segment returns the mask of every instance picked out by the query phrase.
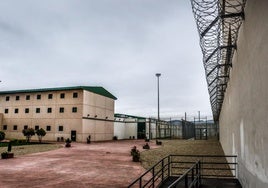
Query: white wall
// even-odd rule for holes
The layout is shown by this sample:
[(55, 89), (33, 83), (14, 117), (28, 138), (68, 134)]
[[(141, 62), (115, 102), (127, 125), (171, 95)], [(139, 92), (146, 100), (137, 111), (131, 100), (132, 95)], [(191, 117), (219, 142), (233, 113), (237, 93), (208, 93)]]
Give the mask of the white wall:
[(133, 121), (136, 119), (128, 118), (128, 119), (124, 119), (125, 122), (118, 122), (118, 121), (114, 123), (114, 136), (117, 136), (119, 140), (120, 139), (129, 139), (131, 137), (132, 139), (134, 135), (135, 139), (137, 138), (137, 123)]
[(137, 128), (137, 123), (126, 123), (125, 127), (126, 125), (125, 133), (125, 137), (128, 138), (131, 136), (132, 137), (134, 136), (136, 140), (137, 138), (137, 132), (138, 126)]
[(219, 121), (220, 131), (220, 141), (224, 150), (225, 154), (238, 154), (238, 167), (239, 179), (244, 188), (261, 188), (268, 187), (268, 119), (267, 115), (268, 111), (268, 104), (267, 100), (268, 94), (268, 32), (268, 0), (248, 0), (246, 5), (245, 14), (245, 20), (239, 32), (239, 37), (237, 45), (237, 49), (233, 59), (233, 66), (221, 112)]
[(126, 139), (125, 132), (126, 127), (124, 122), (114, 122), (114, 136), (117, 136), (118, 139)]
[[(155, 122), (151, 122), (150, 129), (151, 127), (151, 139), (157, 138), (156, 137), (156, 123)], [(149, 122), (148, 121), (150, 120), (147, 120), (146, 127), (146, 135), (149, 135)]]
[[(131, 138), (134, 136), (136, 140), (137, 138), (138, 123), (137, 123), (135, 118), (126, 118), (123, 122), (123, 118), (120, 118), (122, 122), (118, 122), (118, 121), (114, 123), (114, 136), (117, 136), (119, 140), (120, 139), (129, 139), (131, 136)], [(150, 129), (151, 127), (151, 137), (152, 139), (156, 138), (156, 124), (155, 122), (151, 122)], [(148, 138), (149, 134), (149, 119), (147, 119), (146, 122), (146, 135)]]

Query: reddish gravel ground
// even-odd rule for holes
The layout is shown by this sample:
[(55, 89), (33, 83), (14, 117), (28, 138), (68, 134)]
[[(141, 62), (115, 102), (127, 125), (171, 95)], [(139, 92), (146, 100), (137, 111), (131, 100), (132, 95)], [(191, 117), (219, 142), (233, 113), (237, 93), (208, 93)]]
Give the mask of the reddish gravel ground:
[[(72, 148), (65, 148), (65, 147), (55, 150), (44, 152), (19, 156), (15, 156), (15, 158), (6, 160), (0, 160), (0, 188), (12, 188), (16, 187), (21, 188), (59, 187), (72, 188), (77, 188), (90, 187), (99, 188), (114, 187), (118, 188), (123, 187), (127, 187), (131, 182), (142, 174), (145, 170), (140, 163), (132, 162), (132, 159), (130, 155), (130, 150), (135, 144), (141, 152), (143, 150), (141, 146), (145, 144), (144, 140), (126, 140), (124, 141), (120, 141), (102, 142), (89, 144), (77, 143), (72, 143)], [(155, 148), (157, 147), (152, 140), (150, 143), (151, 148)]]

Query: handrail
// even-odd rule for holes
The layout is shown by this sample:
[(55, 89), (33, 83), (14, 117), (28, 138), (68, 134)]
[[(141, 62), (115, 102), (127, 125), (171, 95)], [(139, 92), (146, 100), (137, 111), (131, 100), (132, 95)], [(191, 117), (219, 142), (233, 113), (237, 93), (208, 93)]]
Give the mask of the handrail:
[[(188, 169), (189, 165), (187, 167), (187, 164), (194, 164), (197, 160), (200, 160), (201, 164), (201, 172), (202, 170), (201, 176), (204, 177), (208, 177), (229, 178), (236, 178), (237, 176), (237, 156), (235, 155), (171, 155), (171, 163), (174, 164), (171, 168), (174, 169)], [(182, 173), (178, 174), (177, 172), (176, 176), (181, 175), (182, 175)], [(231, 157), (231, 160), (227, 160), (228, 158), (230, 159)], [(184, 165), (178, 165), (180, 164), (186, 164)], [(216, 175), (215, 171), (217, 171)], [(188, 160), (184, 159), (187, 158)]]
[[(199, 164), (198, 169), (196, 169), (196, 173), (191, 175), (190, 177), (198, 177), (198, 180), (192, 180), (192, 183), (189, 185), (187, 184), (188, 187), (201, 183), (201, 178), (207, 178), (211, 177), (222, 178), (237, 178), (237, 156), (233, 155), (168, 155), (160, 160), (153, 166), (145, 172), (128, 186), (129, 188), (133, 186), (142, 188), (149, 187), (153, 187), (151, 188), (157, 187), (162, 184), (171, 177), (175, 177), (179, 178), (185, 175), (185, 173), (189, 173), (198, 162)], [(184, 180), (188, 183), (188, 175), (187, 176), (187, 180)], [(231, 160), (226, 160), (227, 158), (231, 158)], [(188, 165), (193, 164), (192, 167)], [(182, 170), (188, 170), (185, 172)]]
[[(170, 185), (169, 184), (168, 188), (172, 188), (177, 186), (180, 182), (184, 180), (185, 182), (185, 187), (187, 188), (191, 188), (192, 186), (199, 187), (200, 185), (200, 176), (201, 178), (200, 169), (200, 160), (198, 161), (191, 167), (181, 176)], [(192, 175), (191, 173), (192, 181), (190, 185), (188, 185), (188, 175), (191, 171)], [(194, 170), (196, 170), (196, 174), (195, 175)]]
[(168, 156), (172, 156), (187, 157), (216, 157), (217, 158), (228, 157), (226, 158), (231, 157), (238, 157), (235, 155), (190, 155), (192, 154), (184, 155), (179, 154), (181, 155), (176, 155), (172, 154)]
[[(162, 180), (161, 182), (163, 182), (165, 178), (163, 176), (163, 171), (167, 171), (165, 170), (164, 170), (167, 166), (168, 174), (169, 176), (170, 166), (170, 155), (169, 155), (163, 158), (159, 161), (153, 166), (145, 172), (138, 178), (131, 183), (128, 187), (129, 188), (136, 184), (138, 181), (139, 183), (139, 187), (143, 187), (147, 186), (150, 182), (151, 180), (152, 182), (152, 187), (155, 187), (155, 181), (159, 179), (160, 175)], [(143, 185), (142, 184), (143, 177), (150, 173), (152, 173), (152, 177), (148, 180), (148, 182)], [(161, 165), (161, 169), (157, 171), (156, 172), (156, 168), (160, 163)], [(164, 163), (167, 158), (168, 160), (167, 164), (164, 164)], [(161, 173), (159, 176), (160, 171)]]

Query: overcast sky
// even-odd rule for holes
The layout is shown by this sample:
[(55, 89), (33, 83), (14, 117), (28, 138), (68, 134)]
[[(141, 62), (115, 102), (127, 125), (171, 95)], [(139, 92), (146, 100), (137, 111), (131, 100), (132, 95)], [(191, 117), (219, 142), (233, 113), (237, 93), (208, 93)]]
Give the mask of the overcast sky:
[(160, 83), (160, 117), (182, 117), (186, 111), (190, 116), (197, 115), (200, 110), (202, 116), (211, 116), (211, 111), (207, 89), (198, 34), (191, 9), (190, 0), (44, 0), (0, 0), (0, 60), (1, 64), (0, 75), (0, 90), (9, 90), (43, 88), (87, 85), (88, 86), (102, 86), (117, 97), (115, 112), (148, 117), (157, 115), (157, 80), (155, 73), (161, 72)]

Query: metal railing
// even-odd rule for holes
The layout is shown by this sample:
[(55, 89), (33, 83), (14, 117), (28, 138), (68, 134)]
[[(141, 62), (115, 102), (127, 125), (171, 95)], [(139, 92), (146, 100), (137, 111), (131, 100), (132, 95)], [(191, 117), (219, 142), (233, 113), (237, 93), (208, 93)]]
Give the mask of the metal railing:
[(237, 176), (237, 156), (231, 155), (170, 155), (171, 166), (172, 172), (173, 172), (171, 176), (179, 176), (183, 174), (185, 170), (189, 169), (196, 161), (200, 160), (201, 166), (201, 177), (204, 178), (236, 178)]
[[(158, 187), (167, 181), (171, 177), (180, 182), (183, 178), (187, 183), (188, 188), (196, 183), (201, 184), (201, 178), (237, 178), (237, 156), (231, 155), (170, 155), (165, 157), (144, 173), (138, 178), (134, 181), (127, 187), (151, 188)], [(190, 178), (191, 182), (188, 186), (188, 180)], [(194, 173), (194, 168), (196, 171)], [(195, 169), (198, 167), (198, 170)], [(196, 180), (194, 179), (199, 178)]]
[(201, 184), (201, 170), (200, 172), (201, 165), (200, 161), (197, 161), (195, 164), (182, 175), (170, 185), (169, 184), (168, 188), (176, 188), (183, 180), (184, 184), (184, 187), (186, 188), (190, 188), (194, 187), (195, 188), (199, 188)]
[(166, 156), (158, 162), (152, 167), (144, 173), (137, 179), (131, 183), (128, 187), (144, 187), (142, 188), (149, 187), (147, 188), (153, 187), (153, 188), (162, 183), (169, 177), (170, 177), (170, 164), (171, 164), (170, 160), (170, 156)]

